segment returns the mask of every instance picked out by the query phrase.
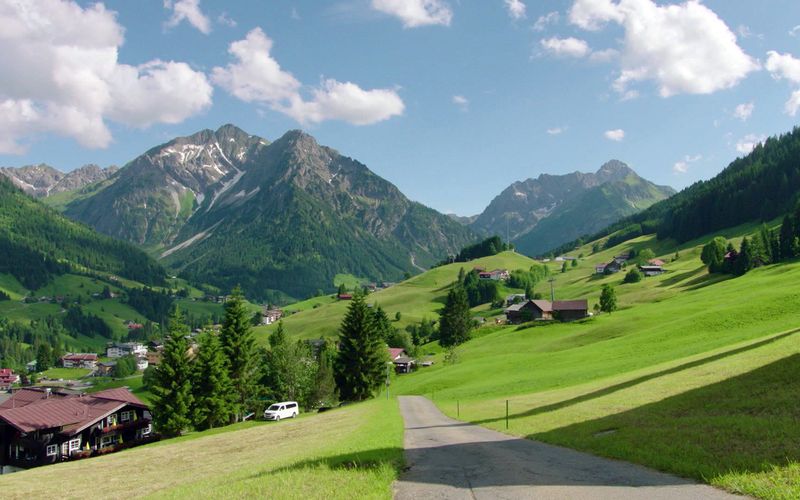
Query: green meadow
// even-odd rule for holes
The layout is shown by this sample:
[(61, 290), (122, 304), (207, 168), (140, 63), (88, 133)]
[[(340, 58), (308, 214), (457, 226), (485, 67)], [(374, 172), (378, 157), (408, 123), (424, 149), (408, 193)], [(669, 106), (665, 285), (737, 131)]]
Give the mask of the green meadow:
[(112, 498), (146, 497), (151, 498), (321, 498), (344, 499), (358, 498), (387, 499), (392, 498), (392, 485), (403, 466), (402, 444), (403, 427), (396, 401), (380, 399), (327, 412), (274, 423), (250, 422), (190, 435), (101, 457), (39, 468), (0, 477), (0, 485), (4, 498), (86, 498), (86, 484), (103, 484), (103, 497)]

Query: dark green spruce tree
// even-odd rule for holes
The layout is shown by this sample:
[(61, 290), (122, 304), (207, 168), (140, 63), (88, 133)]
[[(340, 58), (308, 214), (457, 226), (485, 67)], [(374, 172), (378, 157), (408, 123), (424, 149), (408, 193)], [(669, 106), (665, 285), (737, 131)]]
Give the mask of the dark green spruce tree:
[(256, 385), (255, 340), (251, 329), (250, 316), (245, 306), (241, 288), (237, 286), (232, 292), (231, 296), (225, 304), (225, 314), (220, 335), (220, 341), (224, 355), (225, 354), (234, 396), (234, 414), (236, 419), (243, 418), (246, 412), (254, 403), (253, 399), (256, 395)]
[(191, 382), (192, 375), (191, 368), (187, 355), (188, 347), (186, 336), (189, 332), (188, 327), (184, 324), (183, 317), (179, 309), (175, 308), (170, 315), (168, 322), (168, 333), (161, 361), (156, 369), (152, 388), (155, 397), (153, 416), (156, 428), (166, 437), (178, 436), (191, 424), (190, 411), (192, 405)]
[(785, 260), (790, 259), (794, 257), (794, 249), (793, 247), (795, 235), (795, 229), (792, 218), (787, 215), (784, 217), (779, 234), (780, 250), (780, 259)]
[(370, 398), (381, 385), (385, 372), (385, 364), (388, 360), (386, 348), (374, 326), (374, 316), (366, 304), (364, 296), (360, 291), (353, 298), (349, 306), (340, 328), (339, 339), (339, 353), (336, 361), (334, 374), (341, 399), (345, 401), (360, 401)]
[(471, 331), (474, 326), (474, 322), (471, 317), (469, 304), (465, 290), (462, 286), (456, 285), (449, 292), (447, 297), (445, 306), (440, 313), (439, 344), (444, 347), (451, 347), (459, 345), (469, 340)]
[(198, 354), (194, 364), (193, 390), (194, 402), (192, 415), (195, 427), (199, 430), (204, 430), (229, 424), (234, 413), (232, 387), (228, 371), (227, 360), (222, 350), (219, 340), (214, 332), (207, 329), (200, 335)]

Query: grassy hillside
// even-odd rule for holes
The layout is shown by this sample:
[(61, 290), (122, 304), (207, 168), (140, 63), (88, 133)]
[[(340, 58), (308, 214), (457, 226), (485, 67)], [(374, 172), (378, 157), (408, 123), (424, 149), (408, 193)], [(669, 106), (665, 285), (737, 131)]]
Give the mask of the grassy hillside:
[[(800, 262), (763, 267), (737, 278), (709, 276), (699, 259), (699, 240), (677, 247), (668, 241), (656, 242), (648, 235), (592, 256), (590, 245), (575, 252), (589, 255), (576, 267), (555, 275), (556, 298), (589, 297), (594, 304), (604, 283), (615, 285), (623, 309), (579, 323), (495, 328), (460, 347), (456, 365), (442, 363), (399, 378), (393, 390), (403, 393), (428, 395), (449, 415), (505, 431), (505, 400), (510, 400), (509, 433), (543, 440), (635, 462), (701, 480), (735, 491), (766, 498), (796, 498), (800, 493), (800, 457), (797, 453), (800, 431), (794, 423), (800, 415), (795, 402), (799, 392), (797, 359), (800, 321), (800, 296), (796, 292)], [(630, 248), (650, 248), (667, 261), (679, 250), (678, 260), (667, 263), (668, 274), (622, 286), (623, 273), (607, 276), (593, 276), (594, 265)], [(745, 225), (727, 232), (734, 239), (754, 229)]]
[[(424, 318), (436, 318), (438, 311), (443, 305), (447, 292), (447, 287), (457, 278), (460, 268), (471, 269), (475, 266), (482, 266), (488, 268), (528, 269), (535, 262), (524, 256), (511, 252), (504, 252), (497, 255), (480, 259), (466, 263), (458, 263), (439, 267), (384, 290), (369, 294), (368, 303), (378, 303), (393, 319), (396, 312), (401, 312), (401, 320), (393, 325), (400, 328)], [(308, 339), (335, 336), (347, 307), (348, 301), (334, 301), (328, 298), (315, 298), (295, 306), (286, 307), (287, 311), (300, 311), (285, 318), (284, 326), (288, 334), (297, 338)], [(256, 328), (260, 339), (265, 340), (267, 335), (275, 326)], [(318, 303), (323, 305), (314, 309), (313, 305)]]
[(102, 484), (104, 498), (128, 498), (132, 495), (163, 498), (210, 497), (217, 498), (365, 498), (388, 499), (392, 496), (391, 485), (402, 466), (402, 424), (396, 401), (378, 400), (316, 415), (302, 416), (296, 420), (273, 423), (248, 423), (191, 435), (102, 457), (45, 467), (0, 477), (0, 488), (5, 498), (85, 498), (87, 484)]

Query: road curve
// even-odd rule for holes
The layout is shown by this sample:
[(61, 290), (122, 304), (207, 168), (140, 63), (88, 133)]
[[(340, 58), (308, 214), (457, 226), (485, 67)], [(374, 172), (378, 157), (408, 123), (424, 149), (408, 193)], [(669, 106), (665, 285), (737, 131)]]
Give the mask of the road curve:
[(633, 464), (598, 457), (568, 449), (510, 436), (478, 426), (451, 419), (444, 415), (426, 398), (418, 396), (399, 397), (400, 407), (405, 423), (405, 452), (408, 469), (395, 484), (395, 498), (399, 500), (414, 499), (635, 499), (651, 500), (672, 499), (743, 499), (706, 485), (699, 484)]

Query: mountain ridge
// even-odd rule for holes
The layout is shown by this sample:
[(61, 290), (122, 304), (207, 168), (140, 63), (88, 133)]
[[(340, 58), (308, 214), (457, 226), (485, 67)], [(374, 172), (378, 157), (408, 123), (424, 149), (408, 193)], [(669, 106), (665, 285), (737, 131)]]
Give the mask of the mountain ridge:
[(393, 184), (377, 175), (362, 163), (316, 141), (309, 133), (291, 129), (273, 143), (228, 124), (216, 130), (208, 129), (155, 146), (128, 163), (114, 175), (114, 181), (64, 203), (65, 214), (111, 236), (141, 245), (173, 268), (200, 282), (228, 288), (240, 283), (253, 297), (281, 299), (286, 294), (298, 297), (331, 288), (335, 274), (345, 273), (376, 280), (394, 281), (432, 265), (477, 238), (473, 232), (444, 215), (409, 199)]
[(626, 164), (618, 160), (609, 160), (593, 173), (574, 172), (558, 175), (544, 173), (534, 178), (514, 182), (493, 199), (484, 211), (469, 224), (477, 233), (503, 235), (516, 245), (519, 251), (532, 255), (539, 254), (581, 235), (594, 232), (626, 216), (648, 207), (658, 201), (674, 194), (674, 190), (667, 186), (659, 186), (642, 178)]

